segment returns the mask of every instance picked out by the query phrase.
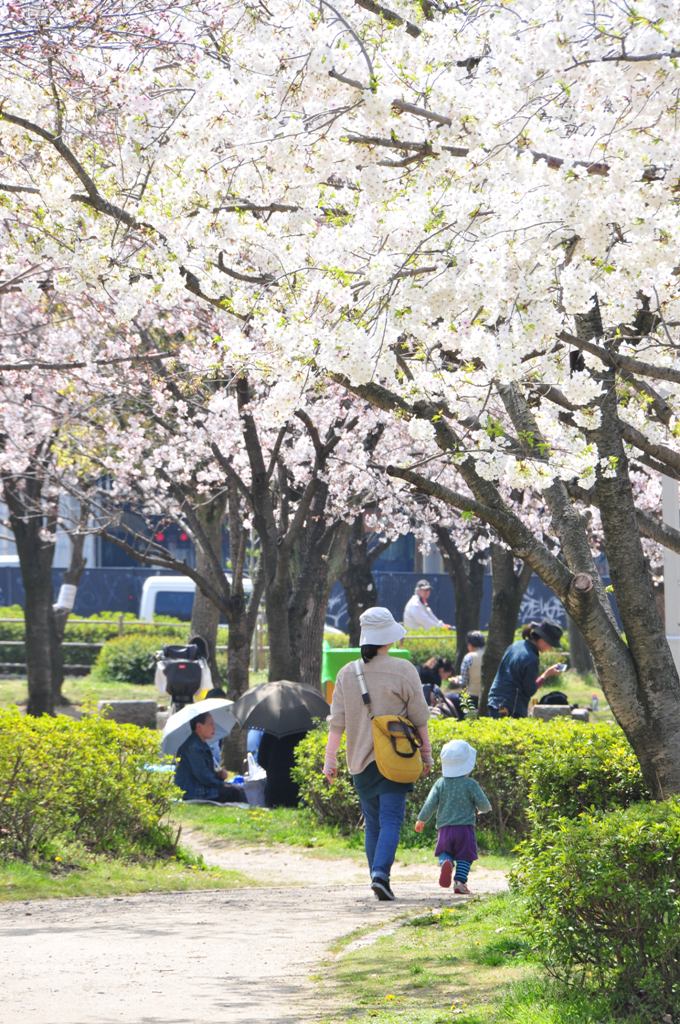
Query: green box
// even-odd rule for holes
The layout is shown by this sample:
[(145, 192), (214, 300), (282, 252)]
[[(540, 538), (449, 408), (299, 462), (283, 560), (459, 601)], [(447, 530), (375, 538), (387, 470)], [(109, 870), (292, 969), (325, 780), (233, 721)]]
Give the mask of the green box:
[[(345, 665), (360, 658), (360, 648), (325, 648), (323, 652), (322, 669), (322, 683), (334, 682), (340, 669)], [(411, 656), (410, 651), (403, 648), (392, 648), (389, 655), (410, 660)]]

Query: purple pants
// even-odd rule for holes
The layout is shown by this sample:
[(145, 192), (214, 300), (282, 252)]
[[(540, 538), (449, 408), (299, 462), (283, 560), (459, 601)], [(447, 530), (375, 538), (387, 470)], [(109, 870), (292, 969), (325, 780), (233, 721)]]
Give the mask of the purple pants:
[(454, 825), (441, 827), (438, 831), (438, 838), (435, 850), (435, 856), (442, 854), (448, 854), (455, 860), (463, 860), (471, 863), (478, 858), (475, 827), (470, 825)]

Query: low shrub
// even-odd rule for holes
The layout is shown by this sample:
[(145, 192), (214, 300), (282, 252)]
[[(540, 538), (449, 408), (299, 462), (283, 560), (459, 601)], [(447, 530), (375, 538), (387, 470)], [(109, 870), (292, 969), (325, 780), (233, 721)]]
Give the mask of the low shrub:
[(343, 834), (349, 834), (358, 827), (361, 814), (357, 795), (345, 766), (346, 739), (343, 735), (338, 754), (339, 774), (333, 785), (328, 784), (322, 774), (328, 729), (325, 725), (310, 731), (295, 749), (295, 765), (291, 773), (300, 788), (302, 802), (312, 810), (319, 822), (338, 827)]
[(421, 664), (432, 657), (445, 657), (455, 661), (457, 651), (456, 636), (455, 631), (446, 632), (438, 628), (430, 630), (409, 630), (403, 641), (403, 645), (410, 653), (414, 664)]
[[(466, 738), (477, 749), (477, 763), (474, 776), (487, 793), (493, 807), (491, 822), (483, 819), (500, 843), (513, 842), (527, 830), (528, 782), (522, 768), (528, 748), (547, 739), (545, 724), (537, 722), (504, 722), (488, 719), (460, 722), (449, 719), (431, 719), (430, 731), (435, 767), (431, 776), (418, 780), (408, 801), (402, 841), (405, 846), (429, 846), (433, 841), (431, 829), (419, 835), (412, 830), (417, 814), (439, 772), (439, 757), (442, 745), (452, 738)], [(344, 736), (338, 757), (339, 779), (330, 788), (322, 775), (327, 728), (323, 726), (307, 735), (296, 749), (296, 767), (294, 771), (303, 802), (326, 824), (334, 825), (346, 832), (355, 828), (360, 815), (359, 802), (346, 769), (344, 758)]]
[(178, 790), (174, 787), (172, 773), (148, 772), (146, 765), (159, 759), (158, 737), (152, 732), (129, 725), (120, 725), (97, 716), (75, 721), (64, 716), (31, 718), (14, 709), (0, 710), (0, 855), (25, 860), (48, 859), (55, 844), (76, 842), (91, 852), (121, 855), (133, 853), (166, 853), (174, 847), (173, 829), (163, 821)]
[(347, 648), (349, 643), (349, 638), (348, 634), (337, 632), (325, 632), (323, 638), (325, 646), (326, 645), (330, 648)]
[(128, 636), (116, 637), (105, 642), (100, 651), (95, 662), (91, 677), (97, 681), (111, 683), (123, 682), (139, 684), (151, 684), (154, 678), (155, 668), (154, 655), (159, 649), (168, 644), (186, 641), (186, 627), (180, 631), (158, 635), (133, 634)]
[[(18, 605), (0, 607), (0, 661), (10, 663), (20, 663), (25, 662), (25, 647), (23, 643), (25, 635), (24, 618), (24, 612), (22, 607)], [(18, 646), (10, 645), (9, 641), (15, 642)], [(6, 621), (17, 619), (21, 621)]]
[[(453, 738), (464, 738), (478, 751), (474, 776), (492, 802), (492, 812), (478, 820), (500, 848), (510, 847), (527, 835), (533, 822), (543, 828), (559, 816), (577, 816), (583, 809), (625, 806), (646, 795), (639, 767), (620, 728), (609, 724), (583, 725), (569, 721), (499, 720), (483, 718), (461, 722), (449, 719), (430, 719), (429, 729), (435, 765), (432, 775), (417, 782), (409, 799), (402, 842), (406, 845), (430, 845), (434, 836), (431, 828), (419, 835), (411, 832), (417, 814), (440, 770), (440, 751), (444, 743)], [(359, 816), (359, 803), (346, 771), (343, 742), (338, 783), (329, 788), (322, 774), (327, 729), (323, 727), (310, 733), (296, 749), (297, 774), (302, 800), (324, 822), (345, 830), (353, 828)]]
[(576, 819), (555, 821), (551, 830), (536, 830), (524, 847), (511, 881), (525, 895), (531, 922), (529, 935), (537, 954), (555, 976), (598, 993), (606, 993), (617, 1012), (645, 1012), (645, 1019), (656, 1022), (662, 1013), (675, 1014), (680, 1003), (680, 801), (677, 797), (662, 803), (643, 803), (605, 813), (582, 815)]
[[(64, 639), (67, 644), (62, 649), (65, 666), (76, 665), (92, 666), (97, 659), (98, 651), (96, 646), (114, 638), (139, 634), (157, 636), (161, 633), (178, 631), (183, 639), (187, 638), (188, 624), (171, 617), (157, 617), (153, 623), (139, 622), (134, 614), (104, 611), (84, 619), (73, 616), (67, 620)], [(20, 605), (0, 607), (0, 662), (25, 663), (25, 647), (23, 643), (25, 635), (24, 610)], [(226, 631), (217, 642), (226, 643)], [(20, 642), (16, 646), (10, 645), (9, 641)], [(121, 624), (124, 632), (120, 634)]]
[(546, 724), (554, 741), (548, 756), (531, 757), (529, 784), (529, 811), (532, 824), (537, 828), (547, 828), (560, 817), (575, 818), (586, 810), (608, 810), (614, 807), (624, 807), (650, 797), (643, 779), (639, 763), (623, 732), (618, 726), (606, 722), (575, 727), (571, 722), (555, 721)]

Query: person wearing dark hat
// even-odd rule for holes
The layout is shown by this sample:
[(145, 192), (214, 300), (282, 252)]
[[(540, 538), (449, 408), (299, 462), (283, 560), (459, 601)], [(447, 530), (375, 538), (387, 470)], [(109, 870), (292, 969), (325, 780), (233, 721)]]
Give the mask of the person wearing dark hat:
[(539, 654), (552, 648), (559, 648), (562, 634), (561, 628), (547, 619), (539, 623), (531, 623), (522, 630), (522, 639), (509, 646), (504, 653), (489, 692), (487, 707), (488, 716), (497, 718), (509, 716), (515, 718), (527, 717), (529, 701), (546, 680), (559, 673), (559, 669), (552, 666), (539, 675)]
[(417, 582), (413, 596), (408, 601), (405, 606), (403, 616), (403, 624), (407, 630), (426, 630), (437, 628), (450, 630), (452, 626), (445, 623), (437, 617), (428, 604), (431, 591), (431, 585), (426, 579), (422, 579)]

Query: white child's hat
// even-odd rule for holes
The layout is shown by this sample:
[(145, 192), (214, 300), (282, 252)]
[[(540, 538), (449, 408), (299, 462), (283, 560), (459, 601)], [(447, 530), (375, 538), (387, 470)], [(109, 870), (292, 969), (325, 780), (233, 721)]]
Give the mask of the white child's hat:
[(448, 742), (442, 747), (441, 754), (442, 773), (445, 778), (452, 778), (464, 776), (470, 773), (475, 766), (476, 758), (476, 750), (464, 740), (453, 740)]

